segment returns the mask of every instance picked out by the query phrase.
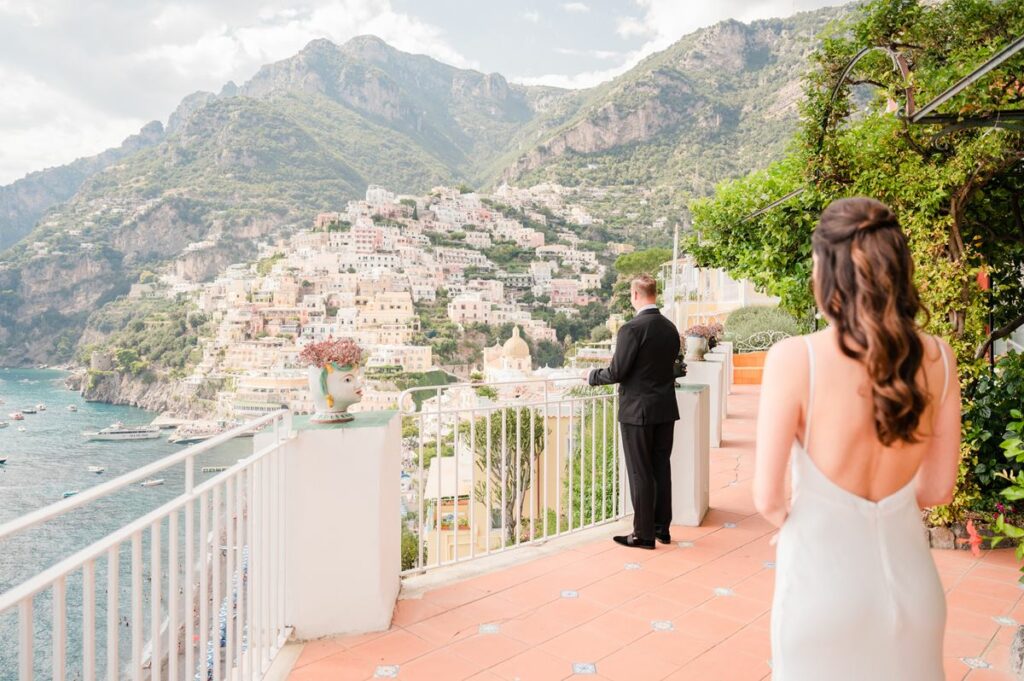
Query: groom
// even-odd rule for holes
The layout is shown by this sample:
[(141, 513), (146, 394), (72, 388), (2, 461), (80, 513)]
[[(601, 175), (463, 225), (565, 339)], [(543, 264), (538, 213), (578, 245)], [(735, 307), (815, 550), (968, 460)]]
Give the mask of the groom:
[(619, 329), (614, 356), (608, 368), (592, 370), (589, 375), (590, 386), (620, 383), (618, 414), (634, 512), (634, 529), (633, 534), (613, 537), (616, 542), (630, 547), (655, 549), (655, 539), (665, 544), (671, 543), (669, 528), (672, 515), (670, 457), (673, 441), (674, 423), (679, 417), (675, 395), (674, 364), (680, 350), (680, 337), (674, 324), (661, 314), (655, 303), (657, 289), (655, 280), (646, 274), (632, 279), (630, 295), (636, 315)]

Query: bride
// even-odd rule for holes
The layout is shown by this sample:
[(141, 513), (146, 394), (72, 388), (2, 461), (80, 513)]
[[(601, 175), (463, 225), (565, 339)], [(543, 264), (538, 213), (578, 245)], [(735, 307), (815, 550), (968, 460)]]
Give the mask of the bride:
[[(754, 499), (757, 510), (780, 530), (777, 545), (777, 569), (771, 626), (774, 681), (942, 681), (942, 645), (946, 614), (944, 594), (925, 536), (919, 509), (949, 502), (956, 478), (960, 443), (960, 397), (954, 356), (946, 341), (923, 333), (916, 320), (921, 310), (906, 239), (891, 209), (867, 197), (837, 200), (824, 211), (812, 237), (814, 290), (818, 307), (829, 323), (825, 330), (776, 344), (766, 358), (757, 430)], [(787, 493), (787, 464), (791, 470), (791, 492)]]

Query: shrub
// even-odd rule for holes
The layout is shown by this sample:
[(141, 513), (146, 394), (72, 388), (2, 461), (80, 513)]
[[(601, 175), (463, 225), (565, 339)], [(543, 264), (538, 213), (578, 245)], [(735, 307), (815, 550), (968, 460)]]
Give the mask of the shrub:
[(1024, 465), (1015, 461), (1007, 461), (1004, 450), (1000, 445), (1006, 430), (1006, 424), (1014, 420), (1013, 413), (1024, 405), (1024, 354), (1011, 352), (1001, 358), (996, 364), (993, 371), (984, 371), (964, 392), (964, 442), (968, 449), (971, 462), (968, 473), (978, 487), (981, 497), (982, 510), (991, 510), (1006, 482), (1000, 479), (999, 473), (1006, 468), (1014, 475), (1024, 469)]
[(765, 341), (759, 349), (765, 349), (779, 339), (800, 334), (801, 330), (799, 323), (792, 315), (777, 307), (761, 306), (748, 306), (736, 310), (730, 314), (725, 323), (725, 337), (736, 344), (738, 351), (748, 345), (756, 345), (760, 339)]

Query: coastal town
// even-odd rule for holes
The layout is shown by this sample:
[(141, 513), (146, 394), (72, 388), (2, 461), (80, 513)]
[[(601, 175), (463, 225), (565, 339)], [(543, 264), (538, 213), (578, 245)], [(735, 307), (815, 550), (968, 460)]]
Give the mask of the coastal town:
[[(498, 382), (558, 374), (558, 367), (534, 366), (529, 346), (544, 343), (566, 349), (573, 339), (563, 337), (537, 312), (540, 308), (569, 318), (580, 314), (580, 309), (607, 296), (599, 296), (615, 257), (634, 250), (630, 244), (584, 242), (578, 231), (596, 220), (584, 209), (565, 200), (566, 188), (544, 183), (524, 190), (502, 185), (489, 196), (453, 187), (437, 187), (425, 196), (398, 196), (382, 186), (369, 186), (363, 201), (349, 201), (343, 211), (319, 213), (311, 225), (286, 239), (261, 244), (258, 261), (231, 265), (210, 283), (192, 283), (173, 267), (152, 281), (133, 285), (129, 298), (166, 297), (187, 298), (215, 331), (200, 340), (202, 356), (185, 383), (220, 382), (211, 418), (241, 420), (285, 407), (299, 414), (312, 412), (307, 374), (297, 357), (306, 345), (332, 338), (352, 338), (363, 350), (365, 388), (362, 400), (352, 411), (396, 408), (400, 391), (433, 371), (464, 379), (475, 377)], [(439, 310), (460, 335), (468, 329), (505, 329), (509, 332), (470, 357), (440, 356), (436, 331), (424, 324), (425, 310)], [(610, 343), (572, 350), (584, 361), (607, 359)], [(604, 314), (609, 337), (621, 318)], [(193, 252), (207, 246), (196, 242), (186, 249)]]

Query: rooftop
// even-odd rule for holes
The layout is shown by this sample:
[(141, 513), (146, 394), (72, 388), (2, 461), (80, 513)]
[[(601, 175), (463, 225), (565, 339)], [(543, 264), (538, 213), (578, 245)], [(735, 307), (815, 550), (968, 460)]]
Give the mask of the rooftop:
[[(477, 681), (541, 681), (581, 677), (617, 681), (667, 680), (742, 681), (770, 678), (769, 614), (774, 580), (774, 549), (768, 544), (773, 529), (755, 513), (750, 494), (757, 399), (756, 387), (737, 386), (729, 401), (729, 416), (724, 423), (722, 447), (711, 450), (711, 509), (700, 528), (672, 527), (673, 544), (650, 552), (619, 547), (607, 539), (623, 525), (602, 526), (586, 542), (551, 543), (538, 558), (422, 589), (413, 589), (414, 579), (407, 579), (389, 631), (309, 642), (295, 652), (289, 681), (357, 681), (376, 678), (421, 679), (473, 679)], [(1017, 622), (1024, 622), (1023, 596), (1012, 550), (996, 550), (975, 558), (965, 550), (933, 552), (946, 591), (949, 613), (944, 653), (947, 680), (1010, 680), (1009, 649)]]

